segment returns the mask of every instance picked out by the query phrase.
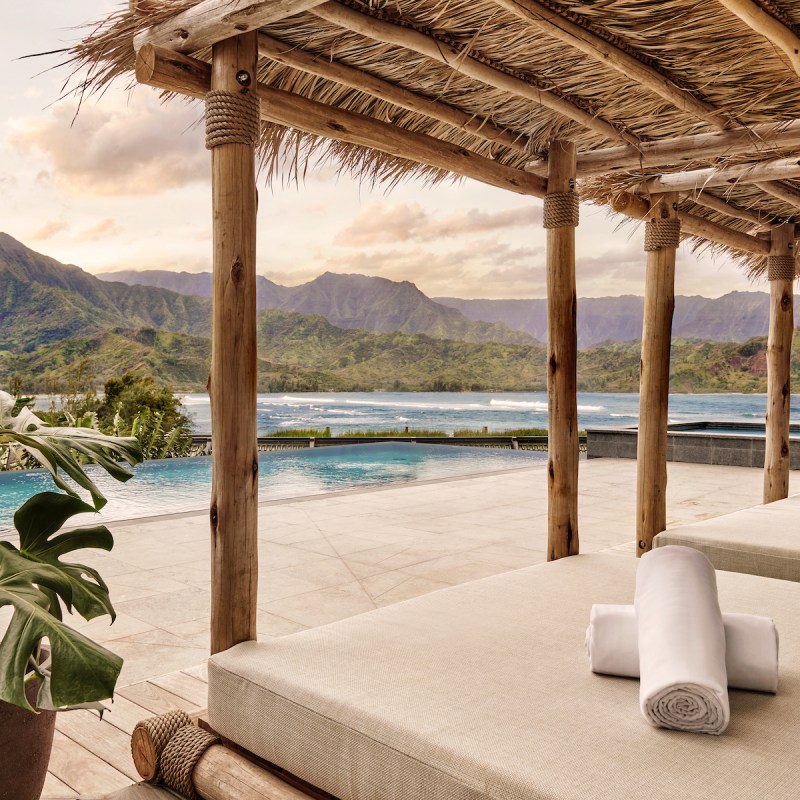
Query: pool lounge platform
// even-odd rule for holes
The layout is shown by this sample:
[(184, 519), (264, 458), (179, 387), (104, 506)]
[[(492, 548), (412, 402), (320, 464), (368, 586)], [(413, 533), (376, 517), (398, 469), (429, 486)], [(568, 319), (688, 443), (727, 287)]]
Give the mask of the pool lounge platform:
[[(728, 466), (763, 468), (765, 460), (765, 428), (763, 423), (702, 421), (687, 423), (673, 423), (668, 426), (667, 443), (667, 460), (673, 462)], [(587, 455), (588, 459), (605, 458), (637, 459), (637, 427), (587, 429)], [(792, 424), (790, 434), (790, 447), (791, 469), (800, 469), (800, 425)]]
[[(259, 642), (311, 628), (439, 589), (541, 562), (547, 557), (546, 467), (541, 465), (509, 472), (404, 484), (321, 496), (263, 503), (260, 508)], [(43, 800), (100, 800), (110, 795), (116, 800), (144, 800), (113, 795), (136, 781), (130, 754), (130, 732), (139, 719), (178, 707), (192, 714), (206, 707), (210, 573), (207, 514), (202, 512), (109, 523), (117, 542), (113, 552), (86, 555), (108, 580), (118, 616), (113, 626), (103, 618), (87, 623), (75, 618), (71, 623), (126, 659), (114, 704), (101, 721), (89, 710), (59, 715), (55, 744)], [(635, 462), (606, 459), (580, 463), (580, 535), (582, 553), (611, 552), (622, 558), (633, 558), (635, 521)], [(669, 466), (668, 528), (735, 511), (761, 502), (762, 470), (674, 464)], [(790, 491), (800, 491), (797, 473), (792, 474)]]

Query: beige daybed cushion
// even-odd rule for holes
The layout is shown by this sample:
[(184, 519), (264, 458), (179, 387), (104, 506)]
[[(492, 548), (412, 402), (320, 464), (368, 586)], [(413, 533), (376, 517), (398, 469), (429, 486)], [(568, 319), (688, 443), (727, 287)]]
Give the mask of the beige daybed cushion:
[(681, 545), (690, 546), (706, 554), (717, 569), (800, 582), (800, 495), (794, 495), (783, 500), (742, 510), (699, 522), (667, 530), (656, 537), (654, 546)]
[(778, 696), (732, 692), (730, 728), (721, 738), (650, 728), (638, 710), (638, 681), (590, 674), (584, 649), (584, 635), (592, 602), (632, 602), (636, 559), (621, 555), (584, 555), (476, 581), (322, 627), (259, 644), (246, 642), (212, 658), (209, 664), (209, 711), (211, 724), (226, 737), (343, 800), (671, 800), (689, 798), (733, 800), (796, 797), (800, 791), (800, 584), (719, 572), (722, 609), (774, 616), (781, 634), (781, 681)]

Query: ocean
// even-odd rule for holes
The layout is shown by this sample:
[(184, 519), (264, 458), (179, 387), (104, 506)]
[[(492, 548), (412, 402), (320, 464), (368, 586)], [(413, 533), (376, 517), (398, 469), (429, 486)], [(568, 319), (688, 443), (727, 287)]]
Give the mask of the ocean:
[[(417, 393), (374, 392), (370, 393), (259, 394), (257, 408), (259, 436), (288, 429), (323, 429), (330, 426), (333, 436), (352, 431), (402, 429), (407, 426), (411, 429), (439, 430), (449, 433), (459, 429), (471, 429), (495, 431), (518, 428), (547, 428), (547, 397), (545, 392), (516, 393)], [(669, 422), (691, 422), (709, 420), (723, 422), (764, 420), (766, 409), (766, 394), (672, 394), (670, 398)], [(638, 419), (638, 395), (615, 393), (579, 393), (578, 398), (579, 427), (634, 426)], [(211, 427), (209, 398), (204, 394), (188, 394), (181, 398), (193, 421), (194, 433), (209, 434)], [(800, 411), (792, 420), (800, 421)]]

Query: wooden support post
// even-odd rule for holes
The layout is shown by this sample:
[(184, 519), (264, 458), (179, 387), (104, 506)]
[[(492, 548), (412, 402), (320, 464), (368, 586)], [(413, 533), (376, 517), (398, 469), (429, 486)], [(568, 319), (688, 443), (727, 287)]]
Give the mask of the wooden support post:
[[(579, 458), (576, 363), (577, 359), (575, 254), (575, 222), (551, 228), (546, 215), (547, 239), (548, 354), (548, 561), (577, 554), (579, 550), (578, 523), (578, 468)], [(549, 152), (547, 196), (574, 192), (576, 160), (576, 147), (571, 141), (552, 141)]]
[(788, 497), (790, 461), (789, 439), (790, 427), (790, 366), (793, 332), (794, 239), (795, 233), (795, 224), (783, 224), (772, 228), (771, 249), (768, 264), (770, 288), (770, 313), (767, 357), (768, 385), (763, 503), (769, 503)]
[[(256, 194), (254, 145), (226, 142), (212, 148), (213, 286), (212, 362), (209, 388), (212, 416), (212, 499), (210, 508), (212, 575), (211, 630), (211, 653), (219, 652), (243, 641), (256, 639), (258, 453), (256, 433)], [(240, 94), (256, 91), (257, 33), (253, 32), (224, 40), (213, 46), (212, 89)]]
[[(647, 252), (647, 256), (640, 384), (640, 405), (637, 450), (637, 539), (636, 554), (640, 556), (652, 549), (653, 538), (666, 528), (666, 497), (667, 477), (666, 460), (671, 332), (674, 306), (675, 246), (662, 246)], [(647, 218), (649, 225), (658, 225), (659, 221), (678, 220), (677, 206), (678, 194), (671, 192), (651, 197), (651, 210)]]

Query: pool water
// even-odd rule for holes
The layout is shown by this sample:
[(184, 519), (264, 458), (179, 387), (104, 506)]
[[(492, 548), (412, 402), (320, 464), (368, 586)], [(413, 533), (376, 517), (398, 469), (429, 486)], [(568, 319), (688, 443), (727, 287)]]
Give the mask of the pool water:
[[(446, 445), (429, 445), (394, 442), (265, 452), (259, 455), (259, 500), (272, 500), (413, 481), (470, 475), (523, 467), (546, 463), (547, 453)], [(102, 521), (122, 520), (171, 513), (204, 510), (208, 507), (211, 489), (211, 457), (199, 457), (148, 461), (135, 468), (135, 477), (122, 485), (94, 466), (86, 470), (108, 498), (108, 503), (99, 516)], [(30, 496), (41, 491), (56, 490), (49, 475), (44, 469), (33, 471), (0, 473), (0, 537), (7, 537), (13, 530), (13, 512)], [(77, 516), (72, 522), (81, 523)]]
[[(765, 424), (736, 423), (704, 423), (695, 426), (691, 425), (670, 425), (668, 429), (670, 433), (695, 433), (713, 435), (759, 437), (765, 437)], [(793, 424), (790, 431), (790, 438), (800, 438), (800, 427)]]

